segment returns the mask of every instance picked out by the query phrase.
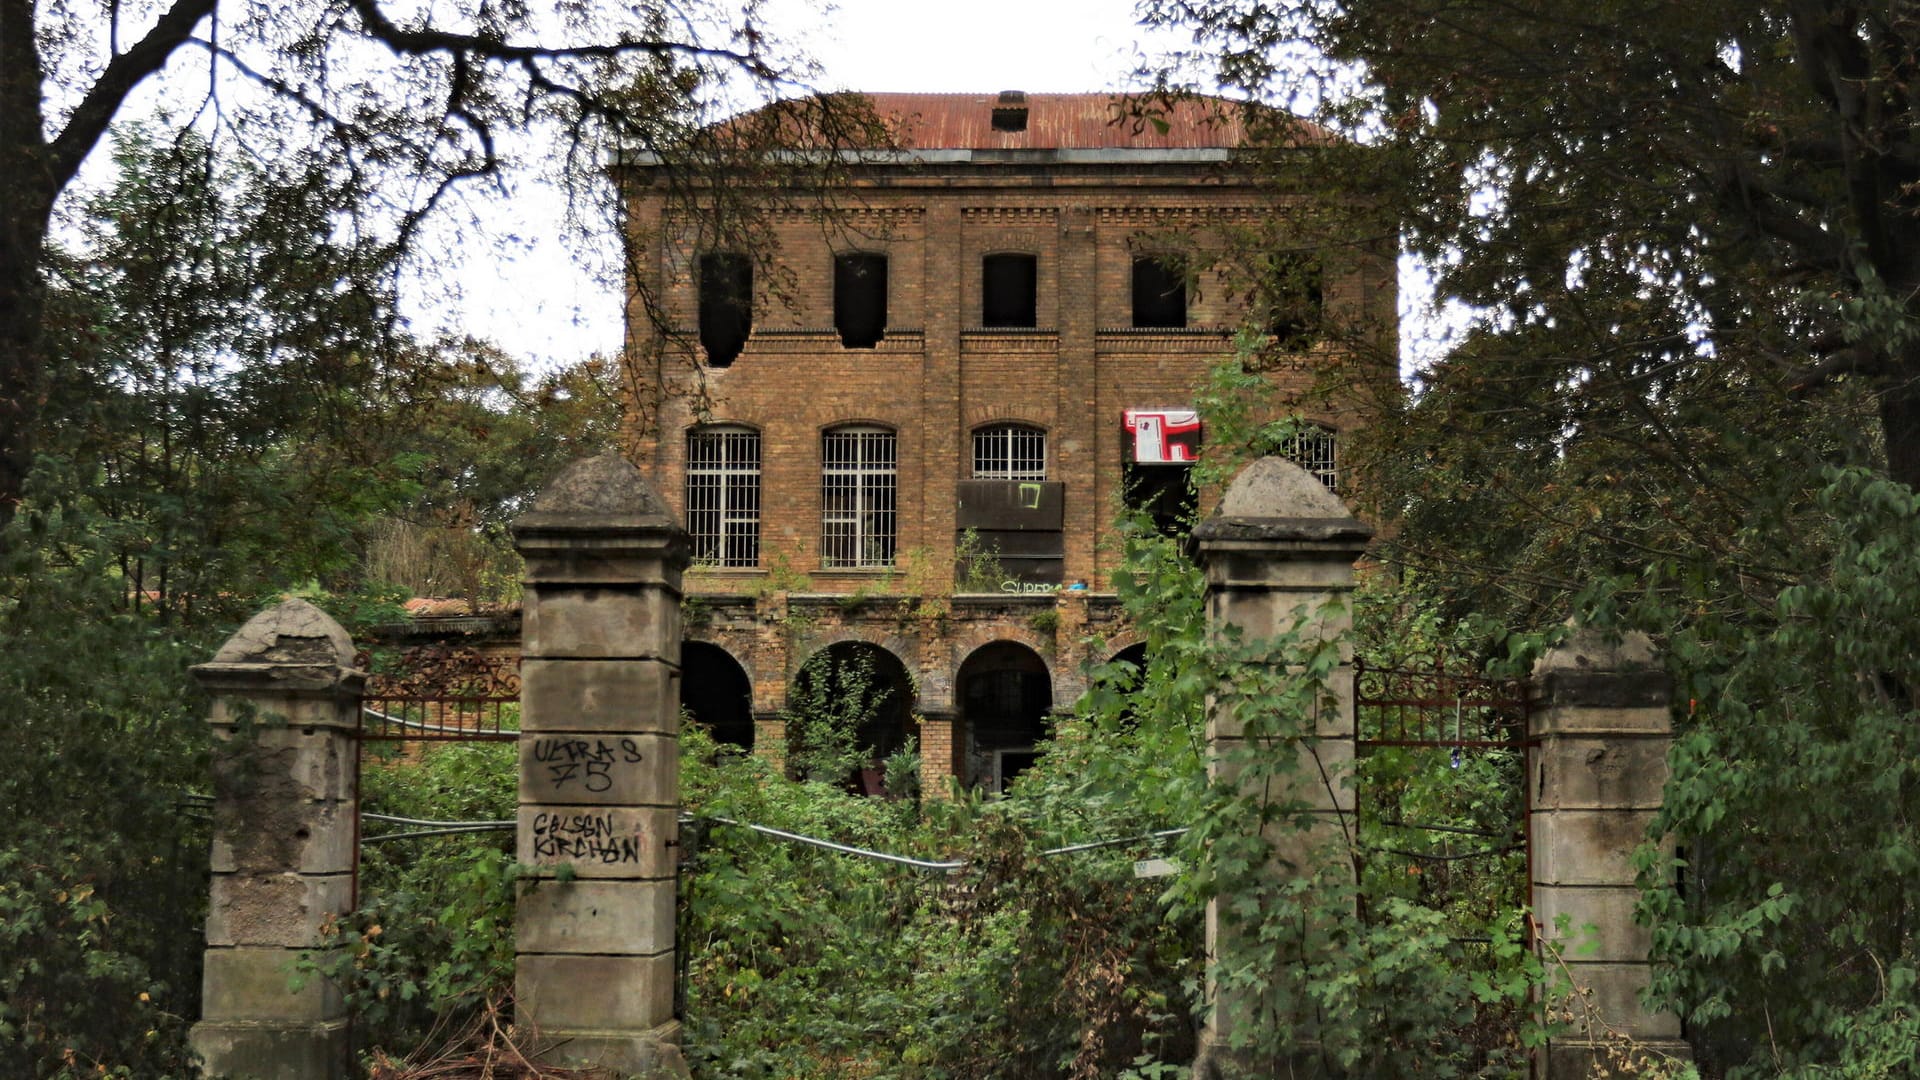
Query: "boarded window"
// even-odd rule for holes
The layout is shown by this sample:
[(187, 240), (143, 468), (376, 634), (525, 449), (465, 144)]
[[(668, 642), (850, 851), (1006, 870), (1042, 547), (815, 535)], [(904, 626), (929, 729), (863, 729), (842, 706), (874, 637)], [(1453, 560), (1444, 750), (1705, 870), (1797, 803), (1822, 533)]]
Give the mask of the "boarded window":
[(823, 472), (822, 553), (825, 568), (883, 568), (893, 565), (896, 539), (895, 505), (897, 446), (895, 434), (886, 429), (856, 427), (831, 430), (823, 434), (822, 452)]
[(1141, 256), (1134, 260), (1132, 272), (1132, 326), (1139, 328), (1183, 328), (1187, 326), (1186, 273), (1180, 260), (1167, 256)]
[(727, 567), (757, 567), (761, 493), (760, 435), (753, 430), (731, 426), (696, 429), (688, 434), (687, 495), (687, 519), (694, 561), (707, 565)]
[(699, 334), (708, 364), (715, 367), (727, 367), (741, 354), (751, 330), (753, 273), (752, 262), (746, 255), (726, 252), (702, 254), (699, 263)]
[(993, 254), (983, 258), (982, 316), (981, 325), (988, 328), (1029, 328), (1037, 326), (1037, 257), (1029, 254)]
[(835, 325), (843, 346), (849, 348), (872, 348), (883, 338), (887, 320), (888, 264), (886, 255), (857, 253), (837, 256), (834, 265), (834, 307)]

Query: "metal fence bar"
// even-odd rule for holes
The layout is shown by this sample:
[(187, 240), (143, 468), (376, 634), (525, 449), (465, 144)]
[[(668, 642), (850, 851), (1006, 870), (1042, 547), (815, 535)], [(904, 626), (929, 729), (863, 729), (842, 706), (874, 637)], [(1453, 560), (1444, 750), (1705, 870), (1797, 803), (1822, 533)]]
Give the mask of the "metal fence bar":
[[(928, 871), (956, 872), (970, 865), (966, 860), (935, 861), (870, 850), (775, 828), (718, 816), (706, 817), (683, 816), (681, 824), (704, 821), (734, 826), (772, 837), (823, 849)], [(431, 836), (506, 830), (517, 827), (515, 820), (444, 821), (364, 812), (360, 816), (364, 820), (419, 827), (417, 831), (385, 834), (361, 838), (363, 843)], [(1177, 837), (1190, 831), (1184, 827), (1131, 836), (1095, 841), (1042, 850), (1036, 856), (1049, 857)]]

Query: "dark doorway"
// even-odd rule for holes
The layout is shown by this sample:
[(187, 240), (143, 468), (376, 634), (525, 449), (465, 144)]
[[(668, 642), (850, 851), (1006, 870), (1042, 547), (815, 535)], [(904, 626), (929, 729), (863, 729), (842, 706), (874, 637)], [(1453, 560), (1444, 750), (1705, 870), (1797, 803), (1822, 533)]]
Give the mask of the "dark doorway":
[(1003, 793), (1008, 783), (1037, 760), (1039, 748), (1051, 732), (1052, 685), (1044, 662), (1034, 650), (1016, 642), (995, 642), (979, 648), (962, 663), (956, 682), (962, 722), (965, 728), (967, 751), (965, 783)]
[(751, 331), (753, 272), (751, 260), (745, 254), (722, 252), (702, 254), (699, 265), (699, 329), (702, 346), (710, 366), (728, 367), (742, 351)]
[(886, 255), (858, 253), (836, 256), (834, 266), (834, 318), (843, 346), (849, 348), (872, 348), (883, 338), (887, 320), (888, 262)]
[(725, 649), (713, 644), (688, 641), (682, 647), (681, 706), (693, 720), (709, 730), (716, 742), (751, 750), (754, 740), (751, 683), (745, 670)]
[(1037, 326), (1037, 257), (1029, 254), (993, 254), (983, 258), (982, 315), (981, 326), (988, 328), (1032, 328)]

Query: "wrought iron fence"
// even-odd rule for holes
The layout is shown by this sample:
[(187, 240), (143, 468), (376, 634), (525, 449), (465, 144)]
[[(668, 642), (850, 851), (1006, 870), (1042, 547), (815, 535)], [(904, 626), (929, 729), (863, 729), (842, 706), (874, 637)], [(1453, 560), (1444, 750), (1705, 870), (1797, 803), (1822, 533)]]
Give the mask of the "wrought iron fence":
[[(475, 649), (433, 645), (404, 650), (387, 668), (370, 672), (364, 697), (359, 737), (363, 742), (508, 741), (518, 738), (520, 686), (517, 658), (487, 654)], [(355, 660), (363, 669), (373, 661), (365, 650)]]
[(1356, 660), (1354, 691), (1359, 762), (1356, 808), (1360, 872), (1371, 896), (1396, 895), (1448, 914), (1461, 942), (1481, 940), (1469, 926), (1530, 903), (1530, 804), (1524, 773), (1528, 735), (1528, 697), (1524, 680), (1494, 678), (1449, 667), (1444, 657), (1416, 666), (1372, 666)]

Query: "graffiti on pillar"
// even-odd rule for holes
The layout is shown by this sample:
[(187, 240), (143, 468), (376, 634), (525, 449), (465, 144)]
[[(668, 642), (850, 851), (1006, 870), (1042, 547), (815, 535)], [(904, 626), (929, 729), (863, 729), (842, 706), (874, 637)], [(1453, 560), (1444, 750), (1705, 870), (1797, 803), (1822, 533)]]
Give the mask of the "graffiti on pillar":
[(549, 812), (543, 811), (534, 815), (532, 823), (532, 848), (535, 859), (610, 864), (640, 863), (640, 838), (636, 835), (618, 835), (615, 831), (614, 818), (611, 813)]
[(1160, 408), (1156, 409), (1129, 409), (1124, 412), (1124, 427), (1133, 437), (1133, 461), (1137, 464), (1180, 464), (1195, 461), (1198, 451), (1201, 429), (1201, 422), (1196, 411), (1191, 409)]
[(568, 736), (564, 737), (542, 737), (532, 741), (531, 752), (534, 762), (544, 767), (556, 792), (578, 783), (586, 792), (601, 793), (613, 787), (615, 774), (631, 766), (640, 765), (645, 759), (635, 739), (626, 737), (610, 740), (604, 737), (586, 738)]

